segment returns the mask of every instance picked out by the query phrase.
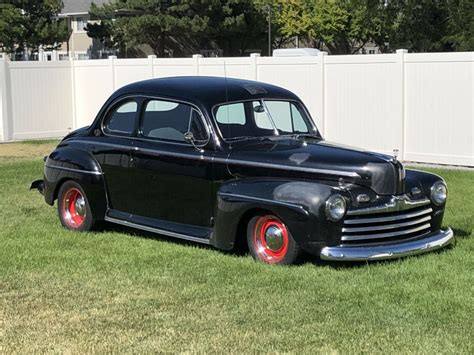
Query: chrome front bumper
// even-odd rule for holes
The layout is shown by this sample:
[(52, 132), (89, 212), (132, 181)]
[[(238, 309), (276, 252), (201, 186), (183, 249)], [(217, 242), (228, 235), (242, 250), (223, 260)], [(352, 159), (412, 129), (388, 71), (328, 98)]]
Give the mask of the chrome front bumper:
[(358, 261), (381, 260), (400, 258), (402, 257), (430, 252), (447, 246), (453, 243), (455, 239), (451, 228), (431, 234), (424, 238), (418, 240), (402, 242), (392, 244), (373, 246), (344, 246), (324, 247), (321, 251), (320, 256), (322, 260), (343, 261)]

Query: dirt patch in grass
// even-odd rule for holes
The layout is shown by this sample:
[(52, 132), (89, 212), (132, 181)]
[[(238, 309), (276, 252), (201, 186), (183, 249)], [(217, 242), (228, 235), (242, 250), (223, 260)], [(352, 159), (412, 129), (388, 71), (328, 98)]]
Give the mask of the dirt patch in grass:
[(36, 140), (34, 141), (30, 141), (0, 144), (0, 158), (28, 158), (32, 159), (37, 158), (41, 158), (48, 154), (56, 147), (60, 140)]

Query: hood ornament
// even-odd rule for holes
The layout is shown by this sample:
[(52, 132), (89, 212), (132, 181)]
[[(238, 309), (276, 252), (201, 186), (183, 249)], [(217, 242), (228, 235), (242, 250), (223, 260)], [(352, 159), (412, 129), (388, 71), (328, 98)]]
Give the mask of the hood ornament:
[(398, 155), (399, 153), (399, 149), (395, 149), (397, 148), (393, 149), (393, 161), (396, 162), (397, 160)]

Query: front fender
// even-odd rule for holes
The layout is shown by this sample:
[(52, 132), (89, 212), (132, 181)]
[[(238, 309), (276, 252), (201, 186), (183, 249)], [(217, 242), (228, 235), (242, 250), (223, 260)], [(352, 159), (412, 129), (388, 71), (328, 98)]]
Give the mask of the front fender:
[[(416, 187), (420, 189), (423, 196), (431, 200), (431, 188), (435, 182), (440, 181), (444, 181), (443, 178), (435, 174), (427, 172), (410, 169), (406, 169), (406, 189), (407, 193), (411, 193), (412, 189)], [(431, 202), (431, 207), (433, 210), (431, 225), (433, 230), (437, 230), (442, 227), (442, 223), (445, 207), (445, 205), (438, 206)]]
[(93, 156), (88, 152), (80, 149), (63, 146), (59, 146), (50, 154), (46, 160), (44, 170), (44, 192), (45, 200), (48, 204), (53, 205), (61, 184), (65, 181), (69, 180), (73, 180), (79, 183), (84, 190), (89, 201), (92, 213), (96, 219), (102, 219), (105, 215), (107, 204), (107, 200), (104, 177), (100, 166)]
[(331, 240), (337, 238), (340, 233), (340, 225), (327, 220), (325, 213), (325, 203), (328, 197), (334, 192), (335, 188), (326, 184), (315, 182), (297, 181), (274, 179), (259, 179), (254, 178), (232, 180), (225, 183), (218, 189), (215, 231), (211, 243), (219, 248), (227, 250), (232, 249), (237, 242), (239, 238), (245, 238), (247, 224), (249, 219), (255, 215), (264, 211), (274, 214), (282, 220), (288, 227), (293, 237), (300, 247), (310, 252), (324, 245), (331, 244)]

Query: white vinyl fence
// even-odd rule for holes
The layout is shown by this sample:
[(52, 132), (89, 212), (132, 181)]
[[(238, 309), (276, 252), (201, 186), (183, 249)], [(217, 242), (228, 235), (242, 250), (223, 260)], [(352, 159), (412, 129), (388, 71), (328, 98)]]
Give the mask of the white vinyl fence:
[(258, 55), (236, 58), (203, 58), (198, 55), (188, 58), (159, 59), (153, 56), (142, 59), (118, 59), (54, 62), (10, 62), (0, 58), (0, 141), (53, 137), (61, 137), (71, 130), (91, 123), (101, 106), (113, 91), (131, 82), (151, 78), (194, 75), (224, 76), (262, 81), (278, 85), (293, 91), (305, 102), (325, 139), (389, 154), (398, 149), (400, 158), (407, 161), (474, 166), (474, 52), (449, 53), (411, 54), (399, 49), (396, 54), (328, 56), (324, 53), (316, 57), (262, 57)]

